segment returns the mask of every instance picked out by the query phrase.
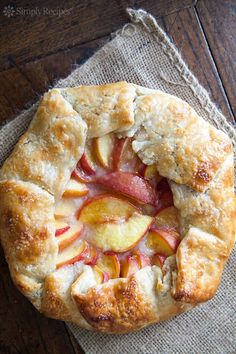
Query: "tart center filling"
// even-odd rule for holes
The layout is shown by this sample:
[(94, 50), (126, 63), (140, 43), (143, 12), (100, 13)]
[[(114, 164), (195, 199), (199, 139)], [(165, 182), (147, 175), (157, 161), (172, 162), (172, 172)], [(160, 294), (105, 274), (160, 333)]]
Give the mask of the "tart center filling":
[(87, 144), (83, 155), (72, 174), (61, 200), (56, 204), (55, 213), (56, 231), (55, 235), (59, 248), (57, 259), (57, 268), (80, 262), (92, 266), (98, 283), (102, 283), (110, 279), (121, 277), (128, 277), (143, 267), (150, 265), (155, 265), (162, 267), (167, 257), (172, 255), (176, 252), (180, 239), (178, 228), (177, 210), (173, 205), (173, 198), (171, 190), (166, 179), (160, 176), (157, 171), (156, 165), (145, 166), (132, 149), (132, 140), (128, 138), (119, 139), (113, 134), (108, 134), (100, 138), (91, 139)]

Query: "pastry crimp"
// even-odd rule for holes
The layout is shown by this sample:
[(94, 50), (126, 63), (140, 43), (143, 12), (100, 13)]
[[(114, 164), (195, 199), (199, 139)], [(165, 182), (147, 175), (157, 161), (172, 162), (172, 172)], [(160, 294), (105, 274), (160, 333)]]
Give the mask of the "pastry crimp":
[[(235, 238), (235, 209), (233, 153), (232, 144), (228, 136), (205, 121), (183, 100), (159, 90), (153, 90), (125, 82), (95, 86), (83, 86), (71, 88), (54, 88), (44, 95), (28, 129), (22, 136), (0, 170), (0, 237), (13, 281), (18, 288), (41, 312), (50, 317), (75, 323), (85, 328), (110, 333), (126, 333), (166, 319), (190, 309), (214, 296), (220, 281), (223, 269), (233, 247)], [(84, 152), (91, 139), (103, 137), (108, 134), (113, 137), (133, 138), (131, 148), (145, 165), (154, 165), (160, 176), (165, 178), (173, 194), (173, 203), (178, 215), (180, 239), (176, 254), (167, 258), (162, 268), (157, 265), (148, 264), (130, 276), (118, 277), (99, 284), (94, 272), (94, 265), (78, 261), (62, 267), (57, 267), (57, 258), (60, 251), (55, 235), (56, 230), (55, 221), (56, 206), (61, 199), (72, 174), (80, 162)], [(127, 206), (127, 210), (138, 216), (138, 212)]]

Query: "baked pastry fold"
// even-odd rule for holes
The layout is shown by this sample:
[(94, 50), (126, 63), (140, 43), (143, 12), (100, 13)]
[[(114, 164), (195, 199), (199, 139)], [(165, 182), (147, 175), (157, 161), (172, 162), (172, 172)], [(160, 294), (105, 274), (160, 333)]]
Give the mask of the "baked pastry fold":
[[(185, 102), (178, 98), (158, 90), (153, 90), (125, 82), (98, 86), (85, 86), (51, 90), (42, 97), (36, 113), (26, 133), (22, 136), (0, 171), (0, 237), (12, 278), (17, 287), (41, 312), (50, 317), (73, 322), (83, 327), (109, 333), (126, 333), (169, 318), (213, 297), (219, 284), (223, 269), (235, 242), (235, 207), (233, 153), (232, 144), (228, 136), (205, 121)], [(128, 278), (112, 279), (98, 286), (91, 267), (80, 262), (56, 270), (56, 258), (59, 251), (55, 236), (55, 204), (60, 199), (89, 139), (103, 136), (109, 132), (124, 137), (133, 137), (132, 147), (145, 165), (155, 164), (160, 175), (168, 179), (173, 195), (174, 204), (178, 211), (181, 239), (176, 255), (168, 258), (162, 270), (157, 266), (147, 266)]]

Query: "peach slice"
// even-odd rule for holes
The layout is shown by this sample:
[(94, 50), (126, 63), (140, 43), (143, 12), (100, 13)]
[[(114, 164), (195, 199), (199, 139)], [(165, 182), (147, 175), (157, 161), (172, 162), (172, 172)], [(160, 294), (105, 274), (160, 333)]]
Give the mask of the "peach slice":
[(103, 136), (95, 139), (94, 143), (94, 147), (96, 154), (97, 158), (101, 165), (102, 166), (106, 168), (112, 168), (112, 153), (114, 146), (114, 134), (107, 134)]
[(140, 269), (145, 268), (143, 267), (149, 266), (151, 265), (151, 261), (149, 257), (145, 254), (140, 252), (141, 251), (136, 251), (134, 255), (135, 256), (138, 263)]
[(82, 260), (85, 259), (88, 251), (88, 244), (86, 241), (82, 240), (80, 243), (66, 248), (58, 254), (57, 258), (56, 267), (57, 269), (63, 266), (69, 265)]
[(108, 274), (110, 279), (118, 278), (120, 273), (120, 263), (117, 255), (116, 254), (112, 254), (106, 253), (107, 254), (102, 254), (98, 259), (97, 264), (104, 272)]
[(149, 266), (151, 265), (151, 261), (149, 257), (143, 253), (139, 252), (141, 251), (137, 251), (132, 255), (130, 255), (126, 257), (123, 261), (121, 265), (121, 276), (126, 277), (128, 277), (135, 273), (139, 270), (147, 266)]
[(66, 189), (64, 193), (63, 192), (63, 197), (70, 198), (75, 198), (83, 196), (87, 194), (88, 193), (88, 189), (85, 184), (82, 183), (75, 180), (76, 179), (71, 179), (68, 183), (66, 187)]
[(121, 171), (138, 172), (139, 174), (142, 164), (143, 166), (142, 162), (139, 158), (134, 151), (132, 147), (132, 141), (131, 139), (126, 137), (127, 138), (118, 139), (117, 137), (115, 144), (113, 152), (113, 169), (116, 171), (123, 170)]
[(157, 206), (157, 212), (159, 212), (164, 209), (170, 206), (173, 206), (173, 195), (171, 191), (172, 190), (169, 190), (161, 192), (161, 194), (157, 193), (159, 194)]
[(56, 219), (64, 218), (75, 214), (76, 209), (74, 204), (72, 201), (68, 200), (65, 200), (63, 199), (58, 202), (57, 203), (55, 208), (54, 215)]
[(74, 171), (72, 172), (71, 177), (76, 180), (83, 183), (93, 183), (94, 181), (94, 175), (92, 176), (87, 174), (81, 167), (80, 162), (79, 162), (76, 167)]
[(156, 252), (166, 256), (170, 256), (176, 253), (180, 241), (180, 237), (178, 233), (172, 229), (170, 229), (152, 228), (149, 233), (147, 237), (147, 245)]
[(179, 224), (178, 219), (178, 210), (173, 206), (171, 206), (162, 210), (156, 215), (155, 222), (155, 226), (158, 227), (167, 227), (171, 228), (178, 229)]
[(108, 195), (103, 195), (101, 196), (94, 197), (83, 204), (82, 208), (78, 211), (78, 219), (82, 222), (91, 224), (96, 223), (100, 223), (124, 220), (128, 219), (137, 209), (133, 205), (126, 201), (119, 198)]
[(94, 268), (93, 269), (95, 277), (97, 284), (101, 284), (109, 280), (109, 276), (108, 273), (104, 272), (101, 268), (96, 265), (92, 267)]
[(160, 182), (158, 183), (156, 188), (158, 197), (157, 207), (156, 211), (159, 212), (163, 209), (168, 208), (166, 207), (172, 206), (174, 205), (173, 200), (173, 195), (170, 187), (168, 182), (166, 178), (162, 178)]
[(59, 252), (60, 251), (67, 247), (75, 241), (81, 234), (83, 227), (82, 225), (79, 225), (75, 226), (69, 227), (69, 229), (65, 232), (59, 235), (56, 234), (59, 248)]
[(159, 183), (161, 181), (162, 177), (163, 176), (160, 176), (157, 170), (156, 165), (157, 164), (154, 164), (146, 166), (144, 173), (144, 178), (148, 180), (155, 180), (156, 183)]
[(137, 175), (133, 173), (127, 172), (122, 172), (121, 171), (117, 172), (109, 173), (96, 179), (96, 183), (103, 185), (103, 186), (120, 193), (133, 199), (141, 203), (155, 205), (156, 201), (156, 195), (155, 191), (148, 181)]
[(122, 139), (116, 138), (116, 139), (113, 152), (113, 169), (118, 171), (120, 169), (121, 165), (122, 158), (124, 154), (124, 152), (128, 144), (129, 140), (129, 138), (125, 137), (127, 138), (120, 138)]
[(56, 228), (55, 235), (57, 237), (61, 235), (70, 229), (70, 227), (67, 223), (62, 221), (56, 220), (55, 223)]
[(167, 257), (161, 254), (156, 253), (156, 254), (153, 255), (152, 260), (152, 265), (155, 265), (160, 267), (161, 268), (162, 268)]
[(135, 256), (131, 256), (129, 255), (122, 261), (121, 266), (121, 277), (129, 277), (137, 272), (140, 268), (136, 257)]
[(93, 141), (91, 141), (86, 145), (84, 153), (81, 158), (80, 160), (80, 164), (82, 168), (87, 174), (92, 175), (96, 173), (96, 166), (94, 152)]
[(84, 153), (81, 158), (80, 162), (81, 166), (85, 172), (89, 174), (89, 175), (91, 174), (95, 174), (95, 170), (94, 166), (92, 162), (88, 156), (89, 155)]
[(153, 218), (136, 212), (125, 222), (110, 223), (96, 224), (92, 229), (91, 243), (95, 244), (98, 247), (105, 251), (124, 252), (133, 248), (146, 233), (150, 227), (153, 221)]
[(142, 177), (144, 177), (144, 175), (147, 165), (145, 164), (140, 160), (139, 159), (138, 165), (139, 165), (137, 169), (137, 173)]
[(99, 254), (98, 253), (97, 249), (90, 244), (89, 246), (89, 250), (87, 258), (84, 261), (84, 263), (87, 265), (95, 265), (97, 262)]
[(146, 204), (144, 205), (142, 205), (142, 210), (143, 214), (154, 216), (156, 216), (157, 212), (157, 210), (155, 206), (154, 205)]

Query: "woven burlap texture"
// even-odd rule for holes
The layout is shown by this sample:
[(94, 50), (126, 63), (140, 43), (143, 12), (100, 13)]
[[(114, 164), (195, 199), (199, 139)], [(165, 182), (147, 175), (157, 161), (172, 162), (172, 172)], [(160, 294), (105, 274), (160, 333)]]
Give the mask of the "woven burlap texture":
[[(68, 77), (58, 82), (56, 87), (64, 87), (82, 85), (99, 84), (124, 80), (152, 88), (157, 88), (180, 97), (185, 100), (204, 118), (229, 135), (235, 146), (236, 140), (236, 134), (233, 127), (229, 124), (211, 101), (207, 93), (199, 84), (196, 79), (188, 69), (174, 46), (157, 24), (154, 18), (142, 10), (127, 9), (131, 22), (115, 34), (114, 39), (108, 43), (83, 65), (77, 69)], [(236, 289), (236, 256), (232, 254), (223, 275), (223, 279), (217, 294), (213, 300), (169, 321), (152, 326), (136, 333), (124, 335), (106, 335), (83, 330), (74, 325), (68, 324), (68, 326), (84, 350), (86, 354), (133, 354), (137, 353), (184, 354), (225, 354), (236, 353), (236, 318), (235, 313), (236, 301), (235, 297)], [(0, 163), (1, 165), (32, 118), (37, 106), (37, 104), (21, 114), (13, 121), (4, 126), (0, 132)]]

